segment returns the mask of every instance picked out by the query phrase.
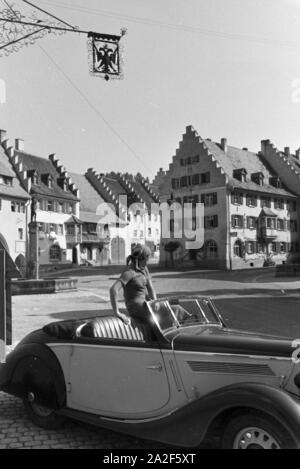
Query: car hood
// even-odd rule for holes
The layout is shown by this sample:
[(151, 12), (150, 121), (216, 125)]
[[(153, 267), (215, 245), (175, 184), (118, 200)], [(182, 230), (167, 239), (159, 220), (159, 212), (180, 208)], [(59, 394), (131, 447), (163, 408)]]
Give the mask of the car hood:
[(178, 331), (174, 336), (172, 341), (174, 350), (195, 351), (210, 353), (241, 354), (244, 355), (257, 355), (281, 357), (288, 357), (292, 358), (292, 354), (294, 350), (292, 346), (292, 339), (275, 336), (259, 334), (220, 327), (207, 327), (195, 326)]

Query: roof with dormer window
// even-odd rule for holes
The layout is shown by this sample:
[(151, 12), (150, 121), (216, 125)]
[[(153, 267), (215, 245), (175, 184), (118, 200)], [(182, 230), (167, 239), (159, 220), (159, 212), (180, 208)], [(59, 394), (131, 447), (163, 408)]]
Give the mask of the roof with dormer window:
[[(58, 180), (61, 176), (56, 169), (50, 160), (48, 159), (32, 155), (28, 153), (18, 150), (14, 152), (19, 158), (19, 162), (23, 163), (23, 169), (27, 171), (29, 175), (35, 172), (43, 176), (39, 178), (38, 184), (31, 183), (31, 193), (34, 194), (45, 196), (73, 201), (77, 201), (79, 200), (68, 187), (66, 191), (58, 185)], [(53, 184), (51, 188), (48, 187), (48, 180), (50, 176), (52, 178)]]
[(11, 178), (12, 182), (12, 186), (4, 184), (0, 184), (0, 195), (8, 197), (13, 197), (25, 199), (29, 199), (30, 198), (28, 194), (22, 186), (19, 180), (14, 172), (7, 155), (0, 144), (0, 176), (5, 176), (3, 177)]
[[(204, 142), (210, 153), (211, 153), (227, 175), (229, 184), (232, 188), (243, 189), (260, 193), (271, 194), (284, 196), (295, 197), (294, 194), (283, 187), (279, 188), (273, 186), (269, 184), (269, 178), (277, 175), (268, 168), (260, 154), (227, 145), (226, 153), (219, 144), (206, 139)], [(233, 171), (241, 169), (243, 168), (247, 171), (249, 180), (244, 181), (240, 181), (232, 177)], [(265, 185), (260, 185), (250, 180), (249, 174), (261, 173), (264, 177)]]

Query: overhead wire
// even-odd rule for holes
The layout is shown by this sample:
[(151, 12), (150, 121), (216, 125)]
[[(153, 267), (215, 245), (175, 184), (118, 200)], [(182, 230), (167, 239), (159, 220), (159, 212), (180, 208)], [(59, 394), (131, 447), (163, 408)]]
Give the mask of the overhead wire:
[[(56, 68), (64, 77), (88, 105), (97, 115), (105, 124), (110, 130), (121, 142), (138, 161), (148, 170), (150, 169), (144, 162), (140, 157), (134, 150), (115, 129), (99, 110), (97, 109), (91, 101), (76, 84), (62, 68), (40, 44), (38, 46)], [(15, 12), (11, 6), (5, 1), (7, 0), (2, 0), (11, 11), (17, 16)]]
[(69, 76), (62, 68), (44, 48), (40, 44), (38, 46), (48, 58), (56, 68), (65, 78), (87, 104), (105, 124), (110, 130), (121, 142), (138, 161), (149, 171), (150, 169), (137, 153), (134, 150), (115, 129), (112, 125), (104, 116), (98, 109), (85, 94)]
[(48, 0), (41, 0), (41, 3), (49, 4), (49, 5), (73, 11), (77, 11), (83, 13), (89, 13), (100, 16), (108, 17), (114, 19), (118, 18), (124, 20), (135, 23), (166, 28), (178, 31), (201, 34), (201, 35), (212, 36), (223, 39), (240, 40), (259, 44), (280, 46), (295, 47), (299, 47), (299, 43), (290, 41), (283, 41), (234, 33), (224, 32), (213, 30), (200, 28), (196, 26), (164, 22), (157, 20), (133, 16), (90, 7), (80, 6), (71, 6), (53, 1), (49, 2)]

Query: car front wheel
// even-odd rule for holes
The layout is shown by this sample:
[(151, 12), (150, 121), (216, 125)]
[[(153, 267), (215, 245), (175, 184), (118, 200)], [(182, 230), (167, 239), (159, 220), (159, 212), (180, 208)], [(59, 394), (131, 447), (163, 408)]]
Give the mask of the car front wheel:
[(291, 449), (297, 447), (292, 437), (282, 425), (267, 415), (257, 415), (249, 413), (238, 415), (232, 418), (225, 429), (222, 444), (223, 449)]
[(42, 428), (47, 429), (56, 429), (62, 426), (64, 419), (60, 416), (53, 410), (41, 405), (37, 402), (26, 399), (24, 402), (25, 409), (30, 420), (36, 425)]

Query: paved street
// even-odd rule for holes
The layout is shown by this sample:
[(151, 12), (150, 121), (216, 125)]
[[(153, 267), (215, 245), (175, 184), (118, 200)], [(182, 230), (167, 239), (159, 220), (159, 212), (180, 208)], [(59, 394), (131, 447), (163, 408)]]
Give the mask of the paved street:
[[(272, 270), (228, 273), (210, 271), (168, 272), (160, 272), (153, 268), (153, 276), (154, 284), (159, 295), (192, 294), (201, 292), (214, 298), (222, 314), (230, 327), (283, 335), (294, 338), (300, 338), (300, 282), (293, 279), (276, 279)], [(108, 288), (117, 277), (120, 269), (111, 267), (107, 269), (85, 269), (78, 273), (74, 271), (71, 275), (79, 277), (79, 292), (48, 295), (22, 296), (13, 298), (13, 339), (14, 345), (27, 333), (49, 322), (63, 319), (78, 318), (106, 314), (110, 311), (108, 296)], [(21, 402), (0, 392), (0, 448), (103, 448), (108, 449), (121, 448), (125, 449), (148, 448), (161, 448), (162, 445), (129, 437), (105, 430), (92, 428), (82, 424), (69, 422), (59, 431), (46, 431), (33, 426), (26, 417)]]

